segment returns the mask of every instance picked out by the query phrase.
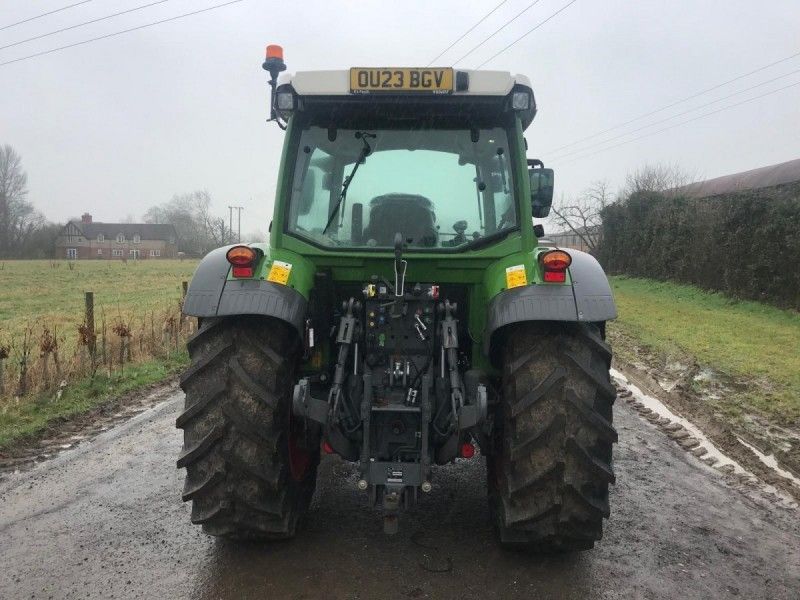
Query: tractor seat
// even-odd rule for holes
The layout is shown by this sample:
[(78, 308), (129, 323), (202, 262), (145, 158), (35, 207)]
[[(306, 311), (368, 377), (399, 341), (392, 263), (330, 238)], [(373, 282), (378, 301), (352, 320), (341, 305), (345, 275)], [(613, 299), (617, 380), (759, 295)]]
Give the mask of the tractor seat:
[(393, 246), (395, 233), (400, 232), (405, 240), (410, 246), (433, 247), (437, 244), (438, 236), (432, 202), (425, 196), (395, 193), (378, 196), (370, 201), (369, 223), (365, 229), (363, 236), (365, 240), (375, 240), (377, 247)]

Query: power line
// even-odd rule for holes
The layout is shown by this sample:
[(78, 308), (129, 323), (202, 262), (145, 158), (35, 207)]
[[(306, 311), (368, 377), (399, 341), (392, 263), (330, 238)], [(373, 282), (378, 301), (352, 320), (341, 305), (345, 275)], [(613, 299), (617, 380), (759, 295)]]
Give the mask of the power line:
[(626, 144), (687, 124), (739, 106), (771, 95), (799, 85), (800, 81), (794, 83), (739, 102), (698, 116), (643, 135), (599, 150), (594, 152), (573, 158), (561, 164), (566, 164), (594, 156)]
[(38, 57), (74, 47), (91, 43), (150, 27), (172, 21), (206, 12), (238, 3), (245, 0), (230, 0), (230, 1), (187, 13), (168, 18), (112, 33), (59, 47), (0, 63), (0, 67)]
[(110, 19), (115, 17), (134, 12), (171, 1), (172, 0), (160, 0), (102, 17), (87, 21), (30, 38), (12, 43), (4, 46), (0, 46), (0, 50), (2, 50), (54, 35), (91, 24)]
[(690, 113), (707, 107), (760, 87), (762, 87), (778, 80), (800, 73), (800, 69), (798, 69), (771, 79), (738, 91), (732, 93), (728, 95), (711, 101), (702, 105), (691, 108), (687, 110), (618, 135), (585, 147), (568, 151), (558, 156), (550, 157), (550, 160), (556, 160), (579, 154), (591, 149), (660, 124)]
[(779, 64), (800, 56), (800, 52), (775, 61), (743, 74), (695, 93), (657, 109), (641, 115), (622, 123), (559, 147), (551, 151), (554, 152), (567, 148), (625, 126), (668, 109), (687, 101), (695, 98), (762, 71)]
[(457, 44), (497, 10), (509, 0), (503, 0), (489, 12), (480, 19), (471, 27), (433, 59), (427, 63), (426, 67), (431, 65)]
[(506, 22), (500, 27), (453, 63), (453, 67), (467, 57), (502, 30), (539, 2), (541, 0), (535, 0), (516, 15)]
[(493, 55), (488, 59), (479, 65), (478, 65), (477, 69), (479, 69), (510, 48), (559, 14), (578, 0), (572, 0), (552, 14), (521, 36)]
[(61, 8), (57, 9), (34, 16), (2, 27), (0, 27), (0, 31), (22, 24), (45, 17), (46, 16), (66, 10), (90, 2), (94, 0), (83, 0), (83, 1), (68, 5)]

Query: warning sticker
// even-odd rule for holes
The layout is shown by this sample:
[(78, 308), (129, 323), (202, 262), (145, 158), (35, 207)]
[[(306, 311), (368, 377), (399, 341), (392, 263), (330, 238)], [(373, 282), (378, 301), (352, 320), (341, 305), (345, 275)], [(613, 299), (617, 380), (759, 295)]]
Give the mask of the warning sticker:
[(525, 267), (521, 265), (516, 265), (506, 268), (506, 281), (508, 289), (527, 285), (527, 279)]
[(283, 285), (287, 284), (292, 268), (292, 264), (286, 262), (275, 260), (272, 265), (268, 274), (267, 281), (278, 283)]

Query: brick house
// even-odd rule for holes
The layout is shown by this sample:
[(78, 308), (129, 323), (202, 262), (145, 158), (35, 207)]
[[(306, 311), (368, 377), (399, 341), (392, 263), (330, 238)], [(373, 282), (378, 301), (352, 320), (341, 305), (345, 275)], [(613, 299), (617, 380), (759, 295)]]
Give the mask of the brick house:
[(83, 259), (119, 260), (124, 258), (133, 260), (157, 258), (178, 258), (177, 233), (173, 225), (163, 224), (102, 223), (93, 222), (91, 214), (85, 213), (79, 221), (70, 221), (63, 228), (56, 241), (56, 258)]

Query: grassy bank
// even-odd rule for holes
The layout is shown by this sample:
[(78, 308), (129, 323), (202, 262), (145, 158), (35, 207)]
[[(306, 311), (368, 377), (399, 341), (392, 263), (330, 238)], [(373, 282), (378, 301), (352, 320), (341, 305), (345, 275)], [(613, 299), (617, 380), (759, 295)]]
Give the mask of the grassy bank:
[[(671, 356), (689, 358), (736, 379), (739, 384), (734, 394), (715, 400), (719, 409), (732, 416), (739, 416), (744, 412), (757, 412), (779, 422), (800, 423), (800, 313), (775, 308), (755, 302), (740, 302), (689, 286), (627, 277), (612, 277), (612, 285), (621, 316), (611, 327), (638, 340), (658, 352)], [(635, 360), (635, 356), (622, 357)]]
[(0, 409), (0, 451), (12, 445), (19, 440), (35, 436), (54, 423), (82, 414), (109, 402), (127, 393), (134, 392), (154, 383), (162, 381), (181, 370), (188, 363), (188, 355), (184, 352), (175, 352), (165, 358), (137, 363), (126, 366), (125, 370), (111, 373), (111, 375), (98, 373), (93, 379), (86, 377), (72, 382), (64, 388), (61, 394), (50, 392), (42, 392), (34, 396), (5, 403)]

